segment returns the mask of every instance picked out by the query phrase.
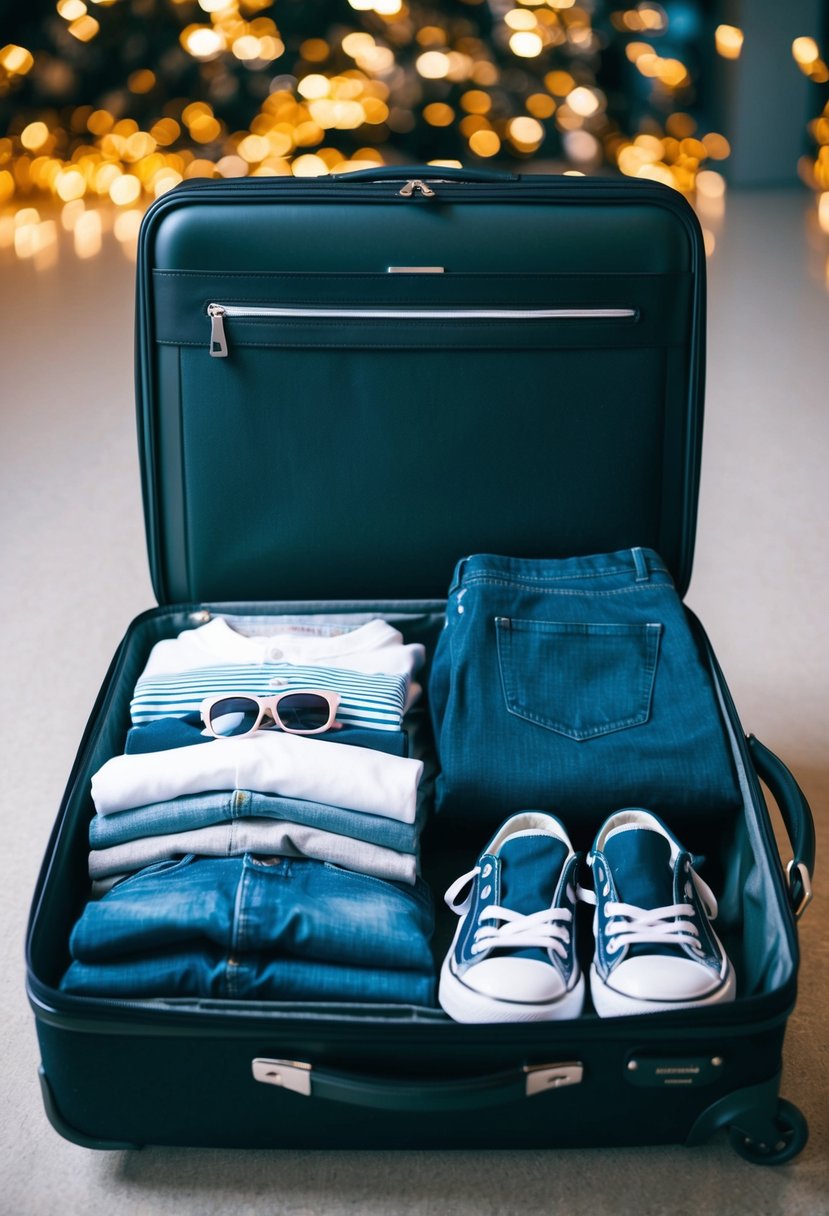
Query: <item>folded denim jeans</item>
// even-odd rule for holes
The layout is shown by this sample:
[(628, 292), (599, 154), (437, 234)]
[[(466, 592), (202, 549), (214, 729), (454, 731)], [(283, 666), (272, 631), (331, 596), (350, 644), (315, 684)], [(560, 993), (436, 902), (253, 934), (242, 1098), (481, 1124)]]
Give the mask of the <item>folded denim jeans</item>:
[(476, 554), (459, 562), (448, 597), (446, 620), (432, 664), (429, 699), (441, 771), (436, 784), (437, 810), (445, 817), (491, 826), (527, 806), (554, 811), (571, 824), (574, 818), (595, 821), (624, 805), (647, 806), (666, 816), (704, 811), (713, 815), (741, 803), (734, 765), (709, 667), (663, 561), (651, 550), (633, 549), (605, 555), (548, 561)]
[(420, 797), (415, 823), (407, 824), (380, 816), (363, 814), (332, 805), (244, 790), (213, 791), (185, 796), (107, 815), (95, 815), (90, 822), (89, 842), (92, 849), (106, 849), (142, 838), (189, 831), (242, 819), (259, 818), (305, 825), (408, 854), (416, 854), (425, 816), (426, 800)]
[(419, 972), (342, 965), (294, 958), (278, 958), (261, 953), (228, 955), (218, 949), (171, 950), (100, 963), (72, 962), (61, 982), (61, 990), (72, 995), (129, 999), (194, 997), (278, 1001), (378, 1003), (430, 1006), (435, 1004), (435, 977)]
[(94, 963), (170, 948), (192, 950), (211, 944), (235, 955), (253, 952), (334, 963), (340, 966), (413, 970), (431, 974), (433, 964), (429, 941), (433, 928), (433, 911), (428, 889), (421, 879), (413, 886), (403, 886), (316, 861), (246, 855), (236, 858), (203, 858), (192, 856), (151, 866), (122, 881), (100, 900), (89, 902), (70, 935), (70, 953), (77, 962)]

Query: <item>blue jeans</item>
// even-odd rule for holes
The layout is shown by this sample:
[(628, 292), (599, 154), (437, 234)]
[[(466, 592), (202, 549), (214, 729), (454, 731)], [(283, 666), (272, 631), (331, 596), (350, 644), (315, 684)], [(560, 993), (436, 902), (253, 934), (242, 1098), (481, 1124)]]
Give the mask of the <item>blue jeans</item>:
[(90, 821), (89, 840), (92, 849), (103, 849), (142, 838), (203, 828), (244, 818), (260, 818), (298, 823), (409, 854), (416, 854), (425, 815), (425, 799), (420, 799), (415, 824), (406, 824), (380, 816), (363, 814), (326, 804), (250, 791), (234, 790), (209, 792), (185, 796), (107, 815), (97, 815)]
[(172, 950), (95, 964), (72, 962), (61, 983), (61, 990), (76, 995), (117, 998), (189, 997), (243, 999), (269, 1001), (328, 1001), (403, 1004), (426, 1006), (435, 1004), (435, 981), (432, 975), (411, 971), (348, 966), (258, 954), (229, 955), (221, 950), (195, 947), (181, 951)]
[(430, 893), (421, 879), (413, 888), (348, 871), (328, 863), (275, 857), (199, 858), (191, 854), (182, 859), (149, 866), (113, 887), (101, 900), (89, 902), (70, 935), (70, 954), (83, 963), (119, 962), (127, 965), (125, 956), (173, 948), (190, 952), (214, 945), (234, 955), (261, 952), (347, 967), (382, 968), (433, 973), (429, 941), (434, 924)]
[(711, 677), (665, 565), (653, 551), (637, 549), (606, 555), (558, 560), (539, 560), (477, 555), (459, 562), (448, 598), (446, 624), (436, 648), (428, 691), (441, 772), (437, 782), (437, 809), (444, 816), (489, 827), (520, 809), (539, 808), (594, 825), (603, 816), (628, 804), (649, 807), (664, 815), (706, 812), (714, 814), (740, 804), (736, 775)]

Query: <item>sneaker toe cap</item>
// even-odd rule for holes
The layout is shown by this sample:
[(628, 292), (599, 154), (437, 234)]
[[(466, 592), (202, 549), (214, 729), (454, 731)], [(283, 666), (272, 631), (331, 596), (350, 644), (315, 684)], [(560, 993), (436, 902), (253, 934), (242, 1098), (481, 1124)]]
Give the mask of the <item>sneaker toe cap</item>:
[(721, 981), (717, 973), (704, 964), (688, 958), (661, 956), (642, 956), (626, 959), (613, 971), (610, 981), (612, 987), (626, 996), (645, 1001), (695, 1000), (705, 997), (717, 988)]
[(484, 959), (476, 963), (468, 969), (463, 977), (463, 983), (483, 995), (496, 999), (515, 1002), (536, 1002), (556, 1000), (567, 991), (562, 977), (552, 965), (533, 959), (504, 957)]

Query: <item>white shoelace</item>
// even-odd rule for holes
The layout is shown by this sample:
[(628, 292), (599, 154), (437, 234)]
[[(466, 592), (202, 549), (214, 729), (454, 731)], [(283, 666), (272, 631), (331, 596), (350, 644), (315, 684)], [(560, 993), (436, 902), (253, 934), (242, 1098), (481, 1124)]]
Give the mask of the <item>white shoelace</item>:
[(605, 905), (604, 913), (608, 921), (604, 927), (605, 936), (611, 939), (607, 947), (609, 953), (614, 953), (628, 945), (641, 944), (664, 944), (678, 946), (690, 945), (697, 953), (703, 949), (699, 941), (699, 930), (692, 920), (682, 919), (694, 916), (694, 906), (688, 903), (669, 905), (653, 909), (644, 909), (625, 903), (610, 902)]
[[(608, 953), (614, 953), (626, 946), (640, 944), (658, 944), (690, 947), (700, 954), (704, 951), (699, 939), (699, 929), (691, 918), (695, 916), (695, 906), (690, 903), (681, 903), (649, 909), (621, 902), (609, 901), (604, 908), (605, 919), (604, 934), (612, 940), (608, 943)], [(708, 885), (692, 869), (689, 874), (699, 893), (710, 919), (717, 916), (717, 901)], [(579, 887), (579, 898), (592, 905), (597, 903), (595, 894)], [(691, 895), (690, 880), (686, 883), (685, 894)], [(606, 884), (603, 893), (609, 893), (609, 885)]]
[[(542, 909), (530, 914), (523, 914), (493, 903), (483, 908), (478, 917), (478, 927), (475, 932), (470, 953), (475, 954), (494, 949), (514, 949), (536, 947), (553, 951), (562, 958), (566, 958), (570, 939), (570, 924), (573, 918), (571, 910), (559, 908)], [(463, 915), (468, 909), (471, 898), (471, 893), (461, 905), (456, 904), (455, 899), (464, 886), (482, 872), (478, 866), (457, 879), (446, 892), (445, 898), (448, 905), (456, 914)], [(483, 923), (490, 921), (501, 923)]]

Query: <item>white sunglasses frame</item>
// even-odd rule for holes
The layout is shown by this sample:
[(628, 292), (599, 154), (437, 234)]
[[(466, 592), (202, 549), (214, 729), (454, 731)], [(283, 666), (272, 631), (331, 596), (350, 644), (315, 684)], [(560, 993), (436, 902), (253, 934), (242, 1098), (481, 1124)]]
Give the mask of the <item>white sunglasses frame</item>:
[[(286, 733), (300, 735), (310, 735), (319, 734), (332, 729), (338, 729), (341, 724), (335, 721), (337, 710), (341, 699), (339, 693), (318, 689), (294, 689), (285, 690), (273, 696), (263, 697), (253, 693), (229, 692), (207, 698), (201, 703), (200, 713), (205, 725), (205, 732), (214, 738), (237, 738), (244, 737), (259, 729), (266, 716), (270, 716), (276, 727)], [(324, 725), (307, 730), (292, 728), (285, 725), (279, 716), (278, 705), (286, 696), (311, 695), (321, 697), (327, 704), (330, 712)], [(233, 735), (224, 735), (217, 733), (211, 724), (210, 716), (213, 708), (221, 702), (232, 699), (247, 699), (258, 706), (258, 714), (255, 723), (250, 729), (242, 733)]]

